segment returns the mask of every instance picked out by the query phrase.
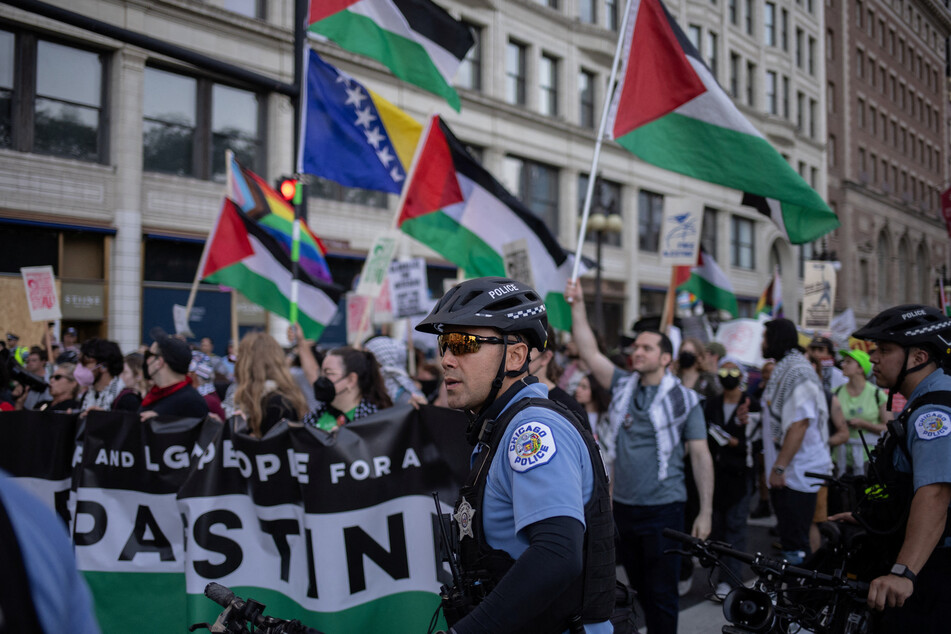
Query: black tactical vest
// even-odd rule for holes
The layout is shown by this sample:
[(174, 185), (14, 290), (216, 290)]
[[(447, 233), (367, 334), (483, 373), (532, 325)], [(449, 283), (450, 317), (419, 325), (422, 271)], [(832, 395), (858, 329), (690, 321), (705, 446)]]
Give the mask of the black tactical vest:
[[(531, 633), (559, 633), (569, 628), (569, 619), (580, 616), (583, 623), (594, 623), (609, 620), (615, 605), (616, 573), (613, 518), (607, 479), (597, 444), (592, 435), (572, 412), (559, 403), (543, 398), (525, 398), (518, 401), (496, 419), (487, 421), (480, 438), (482, 449), (476, 458), (466, 482), (455, 505), (453, 538), (458, 539), (457, 549), (463, 582), (469, 589), (475, 605), (490, 592), (515, 562), (506, 551), (491, 548), (486, 541), (480, 511), (483, 505), (488, 472), (493, 458), (503, 440), (506, 428), (516, 414), (529, 407), (540, 407), (555, 411), (572, 424), (585, 441), (594, 474), (594, 485), (591, 498), (585, 507), (584, 569), (562, 594), (555, 598), (535, 622)], [(515, 394), (505, 394), (496, 404), (503, 406)], [(460, 520), (466, 536), (460, 538)]]

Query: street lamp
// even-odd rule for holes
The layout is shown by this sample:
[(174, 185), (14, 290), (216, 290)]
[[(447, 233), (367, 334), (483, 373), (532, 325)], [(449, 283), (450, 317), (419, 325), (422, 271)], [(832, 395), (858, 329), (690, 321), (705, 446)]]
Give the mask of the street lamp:
[(601, 205), (599, 199), (598, 211), (591, 213), (588, 219), (587, 230), (589, 235), (593, 233), (596, 241), (596, 270), (594, 304), (594, 322), (595, 330), (603, 336), (605, 327), (604, 320), (602, 290), (602, 246), (605, 234), (610, 233), (620, 234), (623, 230), (623, 221), (621, 215), (613, 211), (615, 206), (612, 200), (606, 207)]

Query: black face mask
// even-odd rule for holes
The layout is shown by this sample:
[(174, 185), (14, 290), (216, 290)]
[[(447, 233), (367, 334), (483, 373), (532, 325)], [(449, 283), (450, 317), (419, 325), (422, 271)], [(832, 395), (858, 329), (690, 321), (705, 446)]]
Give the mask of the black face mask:
[(322, 376), (315, 381), (313, 386), (315, 399), (328, 404), (334, 400), (336, 396), (336, 390), (335, 385), (329, 378)]
[(685, 351), (681, 352), (678, 361), (679, 367), (682, 369), (687, 369), (691, 368), (697, 363), (697, 357), (693, 352)]
[(724, 390), (730, 390), (734, 389), (740, 385), (741, 377), (725, 376), (727, 377), (719, 376), (718, 378)]
[(152, 380), (149, 368), (149, 361), (157, 355), (149, 350), (147, 350), (144, 354), (142, 369), (142, 373), (144, 381), (149, 381)]
[(431, 395), (437, 391), (439, 387), (440, 383), (440, 379), (429, 379), (427, 380), (420, 380), (421, 389), (424, 395)]

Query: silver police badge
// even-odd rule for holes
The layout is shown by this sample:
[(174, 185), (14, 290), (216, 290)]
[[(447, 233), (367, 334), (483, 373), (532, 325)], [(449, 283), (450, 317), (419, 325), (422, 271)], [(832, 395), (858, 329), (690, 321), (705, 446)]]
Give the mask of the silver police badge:
[(467, 536), (474, 539), (472, 527), (473, 518), (476, 511), (463, 496), (462, 500), (453, 516), (459, 528), (459, 537), (460, 541)]

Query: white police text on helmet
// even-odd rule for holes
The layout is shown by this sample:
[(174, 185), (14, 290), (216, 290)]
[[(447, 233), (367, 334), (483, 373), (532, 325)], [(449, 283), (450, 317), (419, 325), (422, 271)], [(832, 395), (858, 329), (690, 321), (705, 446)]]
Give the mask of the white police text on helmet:
[(487, 292), (490, 298), (494, 299), (499, 297), (520, 290), (516, 284), (505, 284)]
[(926, 315), (926, 311), (922, 309), (917, 310), (904, 313), (901, 316), (902, 320), (906, 320), (912, 318)]

